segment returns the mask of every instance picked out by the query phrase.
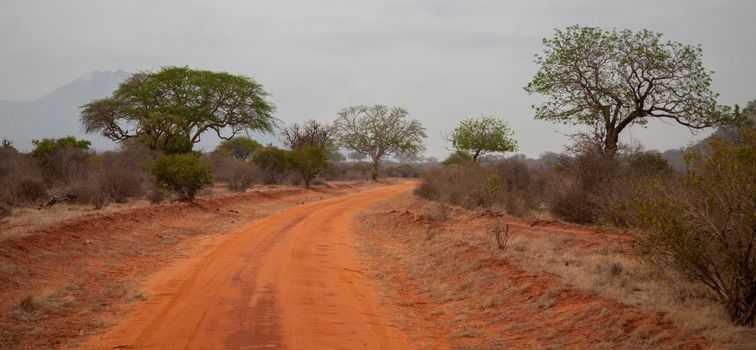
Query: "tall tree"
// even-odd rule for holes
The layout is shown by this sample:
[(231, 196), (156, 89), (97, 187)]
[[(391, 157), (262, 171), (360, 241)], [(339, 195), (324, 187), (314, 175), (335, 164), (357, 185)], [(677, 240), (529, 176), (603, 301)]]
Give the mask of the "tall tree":
[(151, 148), (174, 153), (189, 152), (193, 144), (200, 141), (201, 136), (207, 132), (215, 132), (219, 138), (228, 139), (245, 130), (271, 132), (277, 120), (271, 115), (275, 110), (274, 105), (266, 99), (268, 94), (261, 85), (248, 77), (226, 73), (191, 69), (187, 67), (166, 67), (156, 73), (146, 72), (136, 73), (119, 85), (111, 97), (93, 101), (82, 107), (81, 119), (87, 133), (100, 133), (111, 140), (118, 141), (139, 137)]
[(646, 125), (650, 118), (668, 119), (693, 129), (698, 129), (713, 126), (727, 118), (731, 112), (729, 108), (718, 105), (716, 100), (718, 96), (710, 90), (711, 72), (702, 67), (702, 48), (670, 41), (663, 42), (661, 34), (645, 30), (634, 32), (629, 30), (609, 31), (592, 27), (573, 26), (562, 30), (557, 29), (553, 38), (543, 40), (545, 47), (543, 54), (536, 56), (535, 63), (540, 67), (533, 79), (524, 89), (531, 94), (536, 93), (546, 95), (549, 100), (538, 106), (534, 106), (537, 119), (549, 120), (575, 125), (587, 125), (593, 128), (593, 138), (600, 143), (605, 154), (613, 156), (617, 150), (620, 133), (630, 125)]
[(454, 148), (459, 152), (462, 152), (470, 156), (474, 162), (482, 155), (493, 152), (511, 152), (517, 150), (517, 143), (513, 136), (513, 132), (505, 121), (491, 116), (467, 119), (462, 121), (459, 125), (452, 133), (450, 137)]
[(380, 163), (383, 158), (393, 155), (403, 155), (420, 154), (425, 150), (423, 140), (426, 136), (425, 129), (418, 120), (410, 119), (407, 111), (399, 107), (390, 108), (383, 105), (376, 105), (372, 106), (353, 106), (347, 107), (340, 111), (335, 124), (337, 131), (339, 142), (343, 147), (370, 157), (372, 162), (372, 178), (377, 180)]

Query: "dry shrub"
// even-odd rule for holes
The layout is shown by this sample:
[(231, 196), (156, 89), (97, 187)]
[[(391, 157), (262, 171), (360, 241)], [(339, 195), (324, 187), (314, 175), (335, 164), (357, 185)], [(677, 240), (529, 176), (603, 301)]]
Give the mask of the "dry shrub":
[(213, 166), (213, 174), (215, 181), (227, 184), (228, 188), (233, 191), (242, 192), (255, 183), (262, 183), (264, 180), (264, 176), (260, 170), (253, 164), (247, 160), (232, 158), (221, 152), (216, 151), (206, 156)]
[(134, 153), (128, 152), (109, 152), (104, 154), (96, 169), (95, 180), (102, 194), (111, 200), (117, 203), (123, 203), (129, 198), (138, 198), (143, 196), (146, 192), (146, 187), (150, 180), (149, 174), (145, 168), (145, 162), (135, 157)]
[(451, 216), (450, 209), (445, 203), (441, 202), (442, 203), (437, 202), (424, 205), (421, 209), (420, 217), (426, 220), (433, 221), (445, 221), (449, 220)]
[(468, 208), (479, 208), (490, 209), (495, 202), (502, 188), (501, 180), (488, 172), (475, 163), (457, 164), (446, 165), (430, 171), (424, 178), (423, 183), (414, 191), (418, 196), (428, 199), (446, 202)]
[(75, 202), (81, 204), (88, 204), (94, 206), (94, 208), (99, 209), (103, 208), (108, 202), (108, 196), (101, 188), (98, 182), (98, 179), (89, 177), (89, 179), (83, 179), (68, 185), (62, 193), (72, 193), (76, 195), (76, 199)]
[(51, 314), (57, 314), (73, 306), (75, 302), (74, 298), (62, 289), (59, 290), (29, 295), (22, 299), (18, 306), (17, 318), (23, 320), (29, 320), (41, 318)]
[(19, 153), (13, 149), (4, 147), (0, 149), (0, 203), (4, 203), (8, 206), (28, 204), (41, 200), (47, 195), (47, 189), (43, 181), (40, 166), (36, 159), (28, 155)]
[(358, 162), (350, 163), (342, 162), (334, 164), (334, 166), (324, 170), (321, 174), (326, 180), (337, 181), (350, 181), (370, 179), (372, 168), (370, 164), (365, 162)]
[(92, 170), (92, 158), (94, 154), (91, 151), (77, 148), (66, 147), (55, 151), (54, 153), (46, 157), (41, 161), (42, 165), (42, 175), (45, 182), (52, 188), (69, 185), (86, 177)]
[(641, 186), (625, 208), (628, 224), (642, 230), (637, 240), (645, 252), (658, 263), (678, 269), (692, 280), (706, 285), (721, 303), (735, 325), (753, 326), (756, 319), (756, 181), (756, 128), (742, 128), (739, 142), (726, 139), (714, 139), (708, 142), (706, 154), (699, 148), (693, 149), (685, 155), (690, 171), (681, 181), (668, 182), (654, 181)]
[(526, 216), (533, 211), (538, 209), (544, 201), (548, 181), (550, 180), (549, 171), (542, 166), (536, 166), (530, 167), (521, 160), (511, 158), (497, 161), (490, 165), (490, 170), (501, 179), (504, 193), (499, 196), (500, 203), (509, 214), (517, 216)]
[(387, 165), (380, 169), (381, 177), (393, 177), (412, 178), (416, 178), (420, 177), (424, 175), (424, 169), (421, 165), (417, 164), (408, 164), (393, 164)]

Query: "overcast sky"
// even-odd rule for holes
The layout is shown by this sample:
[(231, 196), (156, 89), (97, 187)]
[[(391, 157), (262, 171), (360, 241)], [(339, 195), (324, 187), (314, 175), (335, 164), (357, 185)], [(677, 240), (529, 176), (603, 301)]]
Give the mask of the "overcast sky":
[[(536, 70), (532, 56), (542, 50), (542, 39), (551, 35), (554, 28), (578, 24), (613, 28), (648, 29), (664, 33), (666, 39), (703, 46), (705, 68), (715, 71), (712, 88), (721, 94), (721, 104), (743, 104), (756, 97), (756, 0), (712, 1), (567, 1), (407, 0), (385, 1), (366, 0), (288, 1), (73, 1), (0, 0), (0, 100), (32, 100), (93, 70), (155, 70), (164, 65), (186, 65), (196, 68), (226, 71), (251, 76), (266, 87), (278, 109), (277, 116), (288, 123), (312, 118), (331, 122), (338, 110), (347, 105), (378, 103), (403, 107), (428, 127), (428, 155), (443, 157), (447, 152), (442, 135), (463, 119), (487, 114), (507, 119), (514, 129), (522, 152), (534, 157), (547, 150), (560, 151), (566, 141), (567, 128), (544, 121), (534, 121), (531, 106), (542, 98), (528, 95), (523, 89)], [(706, 134), (693, 135), (683, 127), (653, 124), (647, 129), (634, 129), (628, 134), (651, 149), (680, 148)]]

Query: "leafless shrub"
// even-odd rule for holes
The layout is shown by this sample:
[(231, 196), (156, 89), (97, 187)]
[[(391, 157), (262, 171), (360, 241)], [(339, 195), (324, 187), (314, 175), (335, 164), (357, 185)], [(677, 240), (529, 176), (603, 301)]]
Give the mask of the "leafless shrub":
[(509, 214), (517, 216), (526, 216), (534, 210), (539, 209), (545, 200), (547, 184), (551, 180), (550, 171), (542, 166), (536, 166), (530, 167), (520, 160), (511, 158), (495, 161), (488, 168), (501, 179), (503, 187), (503, 192), (498, 198), (501, 205)]
[(37, 160), (28, 155), (19, 153), (11, 148), (3, 148), (0, 148), (0, 202), (9, 203), (12, 205), (21, 205), (35, 202), (47, 196), (47, 189), (42, 179), (41, 169)]
[(506, 251), (509, 240), (512, 234), (510, 230), (510, 226), (501, 222), (497, 220), (493, 225), (492, 230), (496, 244), (498, 249)]
[(450, 216), (450, 211), (449, 206), (445, 203), (441, 202), (437, 202), (432, 204), (424, 206), (422, 209), (420, 216), (425, 219), (432, 221), (445, 221), (449, 220)]
[(123, 203), (129, 198), (136, 198), (144, 196), (147, 184), (150, 180), (150, 176), (141, 163), (140, 159), (135, 157), (131, 152), (109, 152), (102, 155), (101, 160), (97, 166), (96, 172), (93, 177), (96, 184), (106, 197), (117, 203)]
[(566, 154), (562, 155), (555, 169), (558, 184), (553, 187), (552, 195), (549, 201), (552, 212), (568, 221), (579, 223), (591, 223), (596, 222), (603, 199), (610, 191), (611, 187), (619, 177), (623, 164), (620, 158), (608, 156), (588, 140), (577, 140), (577, 142), (569, 147)]
[(66, 147), (58, 150), (53, 154), (45, 158), (42, 162), (42, 176), (48, 186), (53, 187), (65, 186), (81, 180), (86, 177), (92, 170), (92, 159), (93, 153), (88, 150), (70, 147)]
[(212, 163), (213, 170), (213, 174), (215, 181), (227, 184), (228, 188), (233, 191), (242, 192), (255, 183), (260, 183), (264, 182), (264, 176), (260, 170), (253, 164), (245, 160), (231, 158), (221, 152), (216, 151), (211, 153), (207, 156), (208, 160)]
[(104, 207), (108, 201), (108, 195), (102, 190), (97, 180), (89, 179), (83, 179), (67, 186), (67, 193), (72, 193), (76, 195), (76, 203), (93, 205), (95, 209), (100, 209)]
[(152, 186), (147, 192), (147, 199), (153, 204), (158, 204), (162, 202), (167, 199), (169, 195), (164, 191), (154, 186)]
[(423, 198), (441, 201), (470, 208), (480, 208), (489, 209), (496, 201), (501, 189), (501, 180), (474, 164), (470, 165), (453, 164), (441, 167), (431, 171), (425, 176), (422, 184), (416, 189), (415, 193)]

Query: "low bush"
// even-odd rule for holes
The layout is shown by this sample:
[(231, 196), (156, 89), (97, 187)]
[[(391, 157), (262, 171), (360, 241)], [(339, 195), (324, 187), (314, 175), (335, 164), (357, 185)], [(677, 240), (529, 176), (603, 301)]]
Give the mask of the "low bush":
[(275, 184), (281, 184), (288, 176), (292, 172), (291, 163), (291, 158), (288, 151), (270, 145), (257, 149), (252, 158), (253, 163), (260, 169), (264, 176), (266, 183)]
[(638, 240), (640, 246), (655, 262), (678, 269), (690, 278), (708, 287), (723, 306), (734, 324), (753, 326), (756, 316), (756, 181), (756, 128), (741, 128), (739, 142), (728, 139), (714, 139), (708, 142), (706, 154), (699, 148), (694, 148), (685, 155), (689, 171), (681, 181), (668, 181), (653, 179), (637, 187), (633, 198), (619, 209), (626, 214), (625, 219), (630, 226), (640, 229)]
[(158, 186), (176, 194), (181, 200), (193, 200), (197, 192), (204, 187), (213, 183), (212, 172), (211, 166), (208, 162), (200, 160), (200, 155), (193, 153), (187, 153), (185, 154), (175, 154), (163, 156), (158, 158), (153, 162), (151, 171)]
[(145, 168), (145, 164), (146, 160), (142, 161), (128, 152), (109, 152), (102, 155), (94, 175), (96, 184), (104, 196), (117, 203), (123, 203), (129, 198), (138, 198), (145, 195), (150, 177)]
[(226, 184), (229, 190), (237, 192), (243, 192), (255, 183), (262, 183), (264, 180), (264, 176), (258, 168), (252, 163), (241, 158), (231, 157), (223, 152), (216, 151), (211, 153), (207, 157), (208, 161), (212, 164), (214, 180), (217, 182)]
[(43, 199), (47, 196), (47, 187), (42, 178), (42, 172), (38, 161), (29, 155), (20, 153), (9, 147), (2, 147), (0, 150), (0, 202), (4, 203), (8, 206), (30, 204)]
[(470, 163), (466, 165), (456, 164), (443, 166), (430, 171), (428, 176), (423, 178), (423, 183), (416, 189), (415, 193), (423, 198), (445, 202), (469, 208), (490, 208), (496, 201), (502, 187), (501, 181), (494, 175), (488, 172), (475, 163)]
[(79, 181), (86, 176), (91, 170), (91, 161), (94, 154), (89, 147), (91, 142), (84, 140), (79, 140), (71, 136), (55, 139), (33, 140), (34, 148), (31, 154), (33, 157), (39, 160), (41, 166), (43, 179), (49, 187), (57, 187), (64, 186)]
[(303, 183), (305, 187), (309, 189), (312, 182), (322, 170), (330, 167), (329, 155), (327, 151), (320, 147), (308, 146), (300, 149), (296, 149), (290, 152), (289, 156), (291, 169), (295, 172)]
[(507, 213), (517, 216), (526, 216), (531, 212), (539, 210), (545, 200), (547, 184), (552, 179), (549, 175), (549, 170), (542, 166), (529, 166), (522, 161), (513, 158), (496, 161), (489, 165), (490, 171), (501, 179), (503, 193), (498, 197), (499, 201), (499, 205), (505, 209)]

